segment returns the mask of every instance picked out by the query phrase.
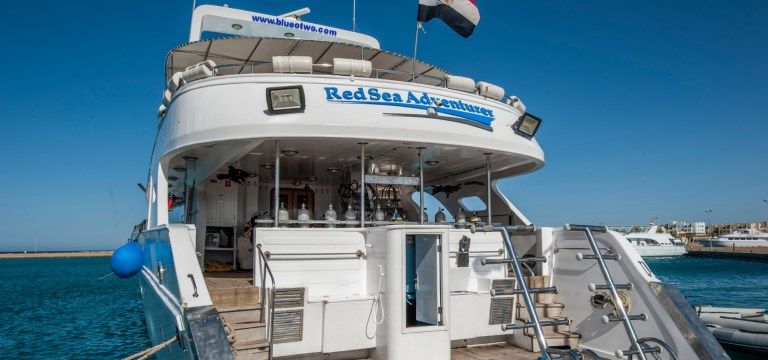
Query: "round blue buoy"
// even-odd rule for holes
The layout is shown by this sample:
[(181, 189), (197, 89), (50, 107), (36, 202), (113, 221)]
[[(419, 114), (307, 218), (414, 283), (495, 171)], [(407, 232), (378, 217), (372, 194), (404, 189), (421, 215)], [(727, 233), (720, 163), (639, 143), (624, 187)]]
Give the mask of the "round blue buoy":
[(114, 251), (110, 261), (112, 270), (119, 278), (127, 278), (131, 277), (139, 272), (143, 265), (143, 253), (140, 246), (137, 242), (129, 242)]

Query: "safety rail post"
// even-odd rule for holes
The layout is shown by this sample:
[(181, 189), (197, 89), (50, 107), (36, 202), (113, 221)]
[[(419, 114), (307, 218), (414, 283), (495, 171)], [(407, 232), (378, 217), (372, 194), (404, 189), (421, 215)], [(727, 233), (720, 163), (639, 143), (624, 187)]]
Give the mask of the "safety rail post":
[(274, 312), (275, 290), (275, 279), (270, 267), (269, 267), (267, 258), (263, 252), (261, 244), (257, 244), (256, 247), (258, 251), (260, 264), (263, 264), (261, 274), (261, 279), (260, 300), (262, 304), (260, 314), (260, 321), (264, 323), (265, 305), (265, 299), (266, 291), (265, 287), (267, 274), (269, 275), (271, 282), (269, 301), (269, 317), (266, 322), (269, 347), (269, 352), (268, 359), (273, 360), (273, 345), (274, 323)]

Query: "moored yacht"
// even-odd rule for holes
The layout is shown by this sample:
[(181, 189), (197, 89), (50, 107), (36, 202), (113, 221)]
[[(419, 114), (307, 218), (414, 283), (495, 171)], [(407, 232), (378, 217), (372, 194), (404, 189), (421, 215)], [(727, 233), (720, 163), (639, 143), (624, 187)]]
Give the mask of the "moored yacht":
[(679, 256), (687, 254), (683, 242), (675, 238), (668, 233), (664, 232), (659, 232), (659, 227), (653, 224), (645, 231), (632, 232), (624, 235), (642, 257), (656, 257)]
[(711, 240), (711, 245), (717, 247), (763, 247), (768, 246), (768, 233), (762, 232), (752, 229), (739, 229), (729, 234), (721, 235), (715, 239)]
[[(168, 345), (155, 355), (162, 359), (443, 359), (587, 359), (604, 358), (727, 359), (725, 353), (674, 286), (660, 282), (624, 237), (601, 226), (536, 227), (498, 186), (498, 180), (533, 172), (544, 166), (544, 155), (535, 136), (541, 121), (500, 86), (449, 73), (439, 67), (382, 49), (374, 37), (301, 20), (296, 12), (278, 16), (208, 5), (195, 8), (189, 42), (173, 49), (165, 60), (166, 90), (158, 114), (160, 120), (146, 192), (148, 203), (147, 222), (137, 228), (135, 239), (143, 257), (139, 275), (149, 335), (153, 344)], [(452, 216), (435, 216), (432, 223), (424, 211), (427, 196)], [(484, 210), (466, 221), (466, 199), (482, 203)], [(216, 32), (216, 39), (202, 39), (203, 32)]]

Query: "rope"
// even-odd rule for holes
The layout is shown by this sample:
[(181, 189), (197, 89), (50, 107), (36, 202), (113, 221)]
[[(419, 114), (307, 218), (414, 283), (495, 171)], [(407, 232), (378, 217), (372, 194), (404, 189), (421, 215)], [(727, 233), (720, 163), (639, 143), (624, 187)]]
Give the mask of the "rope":
[(164, 342), (159, 344), (137, 353), (124, 358), (121, 360), (144, 360), (148, 358), (178, 340), (178, 335), (177, 335)]

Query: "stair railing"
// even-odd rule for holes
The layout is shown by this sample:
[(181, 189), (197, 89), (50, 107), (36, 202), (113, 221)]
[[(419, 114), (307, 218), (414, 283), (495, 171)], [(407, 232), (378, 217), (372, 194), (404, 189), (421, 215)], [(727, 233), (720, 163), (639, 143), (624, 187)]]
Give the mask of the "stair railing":
[[(273, 342), (272, 342), (274, 330), (274, 313), (275, 291), (275, 279), (262, 248), (262, 244), (257, 244), (256, 246), (259, 256), (259, 260), (261, 271), (261, 279), (260, 298), (262, 305), (260, 313), (260, 321), (265, 322), (268, 330), (267, 332), (269, 347), (269, 352), (268, 359), (273, 360)], [(267, 275), (269, 276), (271, 283), (271, 287), (269, 290), (269, 307), (268, 305), (269, 316), (266, 322), (265, 321), (265, 312), (266, 286), (265, 288)]]
[[(520, 226), (492, 226), (476, 227), (476, 231), (482, 231), (486, 232), (497, 231), (501, 233), (506, 254), (506, 259), (481, 259), (482, 265), (493, 264), (511, 264), (514, 272), (517, 288), (510, 294), (517, 294), (522, 296), (527, 309), (530, 321), (519, 324), (512, 323), (502, 325), (502, 330), (507, 330), (533, 328), (541, 353), (540, 359), (547, 360), (553, 359), (552, 358), (541, 326), (553, 326), (569, 324), (570, 320), (566, 319), (562, 320), (548, 320), (540, 321), (536, 312), (535, 305), (530, 294), (541, 293), (557, 293), (557, 288), (553, 286), (541, 288), (533, 288), (529, 289), (525, 282), (522, 272), (521, 263), (527, 263), (546, 262), (546, 257), (539, 257), (521, 258), (516, 254), (509, 235), (509, 231), (525, 231), (530, 232), (534, 230), (533, 225), (524, 225)], [(491, 289), (491, 296), (502, 295), (511, 295), (508, 293), (504, 294), (503, 289)]]
[(582, 231), (586, 234), (587, 240), (594, 255), (587, 255), (580, 253), (576, 253), (577, 260), (592, 259), (596, 260), (599, 268), (606, 283), (605, 285), (597, 285), (590, 283), (588, 287), (590, 291), (601, 290), (609, 290), (615, 308), (620, 316), (602, 316), (602, 322), (607, 324), (611, 322), (622, 321), (627, 335), (631, 344), (630, 350), (616, 350), (615, 355), (620, 358), (627, 356), (637, 355), (639, 359), (646, 360), (646, 353), (650, 353), (655, 354), (660, 352), (662, 347), (666, 349), (674, 359), (678, 359), (676, 355), (667, 344), (658, 339), (652, 339), (663, 346), (649, 346), (645, 344), (648, 339), (638, 339), (637, 334), (632, 323), (633, 320), (638, 320), (645, 321), (648, 317), (644, 314), (628, 315), (617, 289), (624, 289), (629, 290), (633, 289), (633, 283), (621, 284), (615, 284), (611, 274), (607, 267), (605, 260), (611, 260), (620, 261), (622, 257), (618, 254), (603, 254), (597, 244), (592, 232), (599, 232), (604, 233), (608, 231), (607, 226), (577, 225), (566, 224), (564, 227), (566, 231)]

